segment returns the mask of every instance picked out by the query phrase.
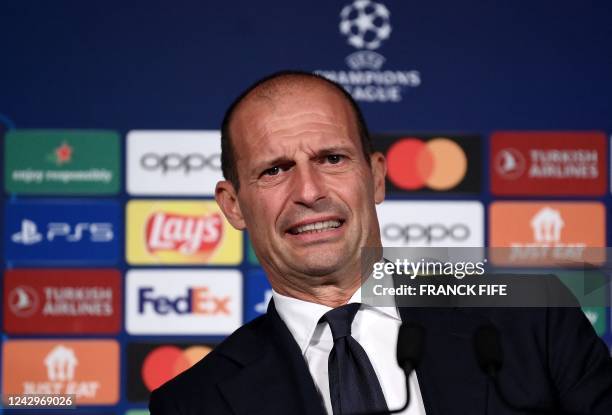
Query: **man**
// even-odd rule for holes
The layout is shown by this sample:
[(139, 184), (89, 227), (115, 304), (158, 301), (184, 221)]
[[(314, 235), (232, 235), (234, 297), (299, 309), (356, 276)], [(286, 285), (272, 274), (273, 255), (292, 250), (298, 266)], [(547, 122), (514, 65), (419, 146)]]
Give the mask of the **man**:
[(612, 370), (608, 352), (579, 310), (519, 310), (487, 313), (467, 310), (401, 308), (378, 308), (358, 303), (362, 272), (361, 247), (381, 247), (375, 204), (383, 202), (386, 170), (383, 154), (372, 152), (367, 129), (357, 105), (342, 88), (322, 78), (306, 73), (282, 72), (262, 80), (242, 94), (228, 110), (222, 128), (222, 163), (225, 180), (217, 184), (216, 200), (230, 223), (237, 229), (248, 229), (258, 258), (275, 292), (267, 314), (240, 328), (199, 363), (152, 393), (150, 404), (151, 414), (321, 414), (362, 413), (398, 408), (405, 402), (406, 377), (394, 361), (398, 331), (402, 320), (419, 321), (427, 330), (427, 348), (419, 369), (408, 380), (412, 399), (406, 414), (516, 413), (503, 404), (473, 357), (472, 337), (476, 327), (492, 321), (502, 332), (506, 355), (500, 383), (508, 400), (522, 408), (547, 408), (570, 413), (612, 413)]

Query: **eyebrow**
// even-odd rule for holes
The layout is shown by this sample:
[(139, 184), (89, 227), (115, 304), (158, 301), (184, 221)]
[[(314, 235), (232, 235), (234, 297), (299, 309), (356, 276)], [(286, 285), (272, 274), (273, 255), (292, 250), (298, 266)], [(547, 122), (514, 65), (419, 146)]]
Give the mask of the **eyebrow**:
[[(281, 156), (259, 162), (258, 162), (251, 172), (258, 175), (262, 170), (275, 166), (295, 163), (293, 160), (285, 156)], [(323, 148), (317, 151), (315, 156), (311, 158), (313, 159), (320, 158), (339, 153), (350, 154), (354, 154), (351, 148), (347, 146), (332, 146)]]

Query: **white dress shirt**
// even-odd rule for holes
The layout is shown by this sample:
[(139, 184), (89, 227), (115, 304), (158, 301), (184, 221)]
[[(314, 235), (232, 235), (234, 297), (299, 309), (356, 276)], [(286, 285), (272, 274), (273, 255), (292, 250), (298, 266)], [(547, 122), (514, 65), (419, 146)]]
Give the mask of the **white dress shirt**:
[[(401, 319), (396, 307), (378, 307), (362, 304), (351, 325), (352, 337), (360, 343), (370, 360), (379, 381), (389, 409), (395, 409), (404, 405), (406, 397), (406, 387), (405, 376), (396, 359), (396, 347)], [(274, 304), (278, 313), (300, 347), (316, 386), (323, 399), (328, 414), (333, 414), (330, 397), (328, 373), (328, 358), (333, 345), (333, 340), (329, 326), (326, 322), (319, 323), (320, 317), (333, 308), (323, 305), (285, 296), (273, 291)], [(413, 370), (409, 381), (411, 400), (409, 407), (400, 414), (406, 415), (424, 415), (425, 411), (416, 374)], [(348, 303), (361, 303), (361, 290), (359, 289), (351, 298)]]

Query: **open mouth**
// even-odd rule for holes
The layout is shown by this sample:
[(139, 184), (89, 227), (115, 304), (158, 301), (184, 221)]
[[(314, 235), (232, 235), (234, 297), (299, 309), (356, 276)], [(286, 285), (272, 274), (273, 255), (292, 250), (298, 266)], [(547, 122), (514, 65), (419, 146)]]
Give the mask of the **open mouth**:
[(314, 233), (320, 233), (332, 229), (336, 229), (342, 226), (345, 220), (326, 220), (324, 221), (315, 222), (290, 228), (288, 232), (293, 235), (309, 234)]

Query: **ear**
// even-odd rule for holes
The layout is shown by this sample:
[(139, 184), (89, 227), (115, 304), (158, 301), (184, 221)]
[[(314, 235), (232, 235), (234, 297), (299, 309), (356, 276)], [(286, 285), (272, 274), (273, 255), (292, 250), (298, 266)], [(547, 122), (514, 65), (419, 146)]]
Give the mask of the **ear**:
[(385, 198), (385, 180), (387, 169), (386, 164), (386, 160), (383, 154), (379, 152), (375, 152), (370, 155), (370, 161), (372, 173), (374, 184), (374, 195), (375, 203), (379, 204), (383, 202)]
[(238, 230), (242, 230), (246, 228), (246, 226), (240, 207), (235, 189), (231, 182), (225, 180), (217, 183), (215, 191), (215, 198), (217, 203), (225, 216), (232, 226)]

